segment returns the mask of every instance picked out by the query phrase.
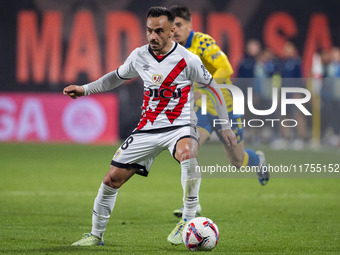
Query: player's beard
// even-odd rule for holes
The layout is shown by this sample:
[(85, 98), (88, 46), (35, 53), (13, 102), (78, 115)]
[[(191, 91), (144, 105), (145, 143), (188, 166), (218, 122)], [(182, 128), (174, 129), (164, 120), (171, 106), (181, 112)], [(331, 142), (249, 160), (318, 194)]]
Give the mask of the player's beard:
[(162, 45), (158, 42), (154, 41), (156, 40), (152, 40), (149, 42), (150, 48), (151, 46), (152, 51), (158, 52), (162, 50), (164, 48), (165, 44), (163, 45)]

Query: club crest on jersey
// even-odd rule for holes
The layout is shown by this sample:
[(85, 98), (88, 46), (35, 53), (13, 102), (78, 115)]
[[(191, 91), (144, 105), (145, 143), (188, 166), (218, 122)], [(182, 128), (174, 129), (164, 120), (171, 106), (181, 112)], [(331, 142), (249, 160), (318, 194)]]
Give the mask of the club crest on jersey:
[(155, 85), (160, 85), (161, 84), (163, 80), (163, 76), (161, 75), (154, 75), (156, 74), (152, 75), (152, 79), (153, 83), (157, 84)]

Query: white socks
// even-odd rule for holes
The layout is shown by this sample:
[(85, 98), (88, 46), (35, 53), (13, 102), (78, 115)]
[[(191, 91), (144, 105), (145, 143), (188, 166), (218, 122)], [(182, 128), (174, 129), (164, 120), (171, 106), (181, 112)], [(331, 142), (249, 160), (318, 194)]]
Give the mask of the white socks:
[(188, 159), (181, 162), (181, 181), (184, 193), (183, 200), (184, 209), (183, 210), (182, 218), (188, 221), (195, 217), (197, 207), (199, 199), (199, 191), (201, 180), (201, 176), (200, 171), (196, 172), (196, 167), (198, 164), (196, 157), (191, 159)]
[(94, 202), (92, 221), (92, 229), (91, 233), (95, 236), (102, 238), (112, 211), (115, 203), (117, 194), (119, 189), (114, 189), (102, 183), (98, 191), (98, 192), (97, 196)]
[[(200, 172), (195, 171), (198, 164), (196, 158), (192, 158), (181, 162), (181, 180), (184, 194), (183, 198), (183, 202), (184, 206), (182, 218), (188, 220), (188, 221), (195, 217), (197, 207), (199, 198), (198, 194), (201, 181), (201, 177)], [(92, 228), (91, 233), (95, 236), (102, 238), (104, 234), (106, 227), (115, 203), (117, 194), (119, 189), (114, 189), (102, 183), (98, 191), (97, 197), (94, 202), (92, 221)]]

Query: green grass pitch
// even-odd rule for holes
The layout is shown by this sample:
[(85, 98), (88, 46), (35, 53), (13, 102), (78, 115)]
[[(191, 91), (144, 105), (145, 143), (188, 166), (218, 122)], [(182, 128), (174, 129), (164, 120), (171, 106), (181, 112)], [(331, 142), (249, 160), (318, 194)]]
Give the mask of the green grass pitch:
[[(196, 254), (186, 250), (185, 246), (171, 246), (166, 240), (167, 236), (179, 220), (172, 215), (173, 210), (181, 206), (182, 196), (179, 165), (167, 151), (157, 157), (147, 178), (135, 176), (121, 188), (105, 234), (105, 247), (71, 247), (70, 244), (80, 239), (82, 234), (90, 231), (93, 202), (102, 179), (108, 169), (109, 162), (117, 147), (105, 146), (47, 144), (10, 144), (2, 143), (0, 149), (0, 254)], [(203, 210), (203, 215), (214, 220), (220, 229), (220, 240), (212, 254), (340, 254), (340, 178), (274, 178), (263, 188), (255, 178), (203, 178), (201, 187), (200, 199)], [(320, 152), (314, 152), (310, 150), (296, 152), (288, 151), (274, 151), (264, 148), (269, 163), (340, 163), (340, 150), (324, 150)], [(211, 144), (201, 149), (199, 159), (208, 151), (214, 155), (223, 152), (220, 145)]]

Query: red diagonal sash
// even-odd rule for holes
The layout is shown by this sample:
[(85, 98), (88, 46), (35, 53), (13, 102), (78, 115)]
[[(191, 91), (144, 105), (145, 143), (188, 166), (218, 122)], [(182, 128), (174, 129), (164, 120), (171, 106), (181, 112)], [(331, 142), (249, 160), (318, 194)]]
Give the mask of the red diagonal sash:
[[(171, 98), (167, 98), (155, 97), (151, 100), (156, 101), (160, 100), (155, 110), (147, 109), (147, 107), (149, 103), (150, 97), (144, 94), (143, 112), (138, 126), (137, 128), (138, 130), (142, 128), (146, 125), (148, 120), (153, 124), (157, 117), (164, 109), (168, 104), (170, 102)], [(165, 89), (166, 88), (167, 89), (169, 93), (174, 92), (176, 89), (177, 85), (171, 86), (171, 85), (176, 78), (184, 69), (187, 66), (185, 61), (183, 57), (171, 71), (160, 86), (159, 90)], [(171, 123), (174, 121), (169, 119)]]

